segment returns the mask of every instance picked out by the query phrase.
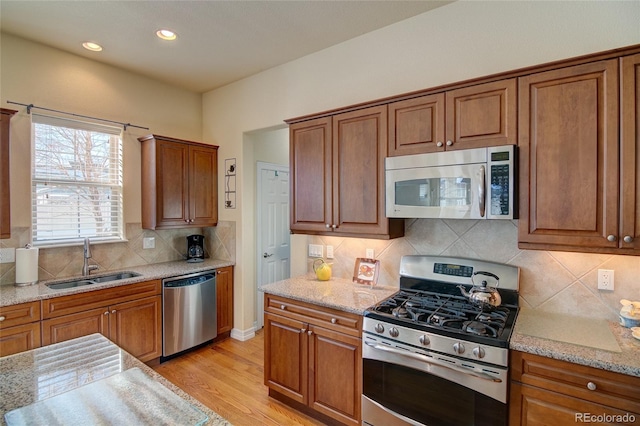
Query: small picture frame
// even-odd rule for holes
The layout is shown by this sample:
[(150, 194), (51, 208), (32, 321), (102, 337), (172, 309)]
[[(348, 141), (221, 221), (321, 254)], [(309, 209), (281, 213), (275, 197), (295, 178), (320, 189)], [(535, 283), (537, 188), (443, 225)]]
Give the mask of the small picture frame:
[(363, 258), (357, 258), (355, 264), (353, 282), (366, 285), (375, 286), (377, 283), (380, 265), (380, 261), (375, 259)]

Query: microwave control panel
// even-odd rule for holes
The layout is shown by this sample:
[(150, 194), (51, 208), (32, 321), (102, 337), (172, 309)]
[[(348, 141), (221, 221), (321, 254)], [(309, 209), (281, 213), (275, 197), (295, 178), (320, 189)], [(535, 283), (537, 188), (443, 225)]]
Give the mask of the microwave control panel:
[(489, 218), (515, 218), (513, 209), (514, 203), (513, 197), (514, 193), (514, 177), (515, 151), (513, 146), (503, 147), (490, 148), (489, 165), (489, 214)]

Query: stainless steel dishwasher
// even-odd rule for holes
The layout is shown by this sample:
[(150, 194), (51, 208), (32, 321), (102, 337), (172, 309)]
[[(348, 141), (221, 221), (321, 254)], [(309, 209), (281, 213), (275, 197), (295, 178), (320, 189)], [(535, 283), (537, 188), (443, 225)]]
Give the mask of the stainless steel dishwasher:
[(215, 270), (211, 270), (187, 275), (163, 279), (163, 357), (167, 357), (199, 345), (212, 339), (217, 336), (216, 295), (216, 277)]

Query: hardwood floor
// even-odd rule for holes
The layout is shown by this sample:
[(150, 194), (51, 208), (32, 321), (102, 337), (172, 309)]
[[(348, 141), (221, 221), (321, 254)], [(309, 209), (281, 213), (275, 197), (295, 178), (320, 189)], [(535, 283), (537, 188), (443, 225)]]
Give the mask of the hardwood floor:
[(262, 330), (257, 333), (255, 338), (243, 342), (230, 338), (198, 349), (153, 367), (155, 371), (225, 418), (231, 423), (238, 426), (271, 425), (275, 426), (286, 425), (322, 425), (324, 424), (295, 410), (268, 396), (268, 389), (263, 383), (263, 364), (264, 334)]

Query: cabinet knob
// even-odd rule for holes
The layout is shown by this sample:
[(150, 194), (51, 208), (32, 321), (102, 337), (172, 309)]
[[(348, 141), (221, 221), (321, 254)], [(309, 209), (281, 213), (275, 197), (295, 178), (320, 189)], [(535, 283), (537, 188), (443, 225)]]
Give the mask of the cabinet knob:
[(301, 333), (304, 333), (308, 330), (306, 328), (302, 328), (301, 331)]
[(331, 320), (330, 320), (332, 324), (335, 324), (339, 321), (335, 318), (331, 318)]
[(333, 224), (331, 227), (334, 229), (338, 228), (337, 227), (337, 225)]
[(105, 311), (104, 314), (104, 315), (108, 315), (109, 313), (109, 311)]
[(310, 330), (306, 332), (308, 333), (307, 334), (310, 336), (311, 336), (313, 332)]
[(596, 390), (597, 387), (595, 383), (591, 382), (588, 382), (587, 384), (587, 388), (592, 391)]
[(286, 307), (283, 303), (281, 306), (280, 304), (280, 309), (283, 310), (287, 309), (286, 308)]
[(629, 243), (633, 242), (633, 237), (632, 237), (628, 235), (624, 237), (623, 240), (625, 243)]
[(5, 316), (0, 316), (0, 322), (4, 321), (6, 318)]
[(111, 314), (115, 314), (116, 312), (115, 308), (114, 310), (111, 311)]
[(607, 238), (608, 241), (613, 242), (617, 240), (615, 239), (617, 239), (615, 235), (612, 234), (607, 237)]
[(453, 144), (454, 143), (450, 140), (447, 140), (446, 145), (448, 146), (452, 146)]
[(327, 227), (325, 228), (330, 228), (331, 226), (331, 225), (327, 223), (325, 226)]
[(443, 145), (444, 144), (440, 141), (439, 140), (436, 144), (437, 147), (442, 147)]

